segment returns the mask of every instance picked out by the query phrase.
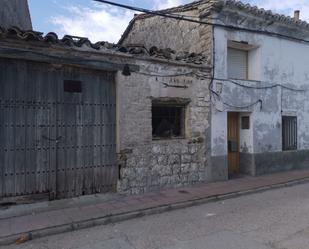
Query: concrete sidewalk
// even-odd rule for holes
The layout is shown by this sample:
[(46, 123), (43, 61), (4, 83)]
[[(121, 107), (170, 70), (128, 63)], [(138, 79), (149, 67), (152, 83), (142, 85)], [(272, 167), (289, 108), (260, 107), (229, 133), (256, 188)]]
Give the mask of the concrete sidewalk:
[(264, 176), (239, 178), (224, 182), (201, 184), (197, 186), (176, 189), (164, 190), (160, 192), (147, 194), (139, 196), (123, 196), (118, 194), (98, 195), (48, 202), (16, 206), (13, 206), (5, 210), (0, 210), (0, 245), (6, 245), (17, 241), (21, 242), (40, 237), (85, 228), (98, 225), (102, 225), (147, 215), (159, 213), (176, 209), (188, 207), (212, 201), (221, 200), (247, 194), (254, 193), (271, 189), (309, 182), (309, 170), (303, 170), (280, 173)]

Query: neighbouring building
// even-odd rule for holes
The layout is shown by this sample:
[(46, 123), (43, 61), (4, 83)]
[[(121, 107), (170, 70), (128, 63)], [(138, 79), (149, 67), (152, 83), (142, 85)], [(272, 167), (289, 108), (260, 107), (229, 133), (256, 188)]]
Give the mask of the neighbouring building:
[[(299, 19), (299, 11), (295, 11), (295, 17), (284, 16), (233, 0), (202, 0), (178, 7), (160, 11), (161, 14), (173, 14), (176, 19), (144, 14), (138, 15), (132, 20), (119, 43), (124, 45), (137, 44), (142, 44), (147, 48), (154, 46), (166, 46), (176, 50), (184, 50), (204, 55), (210, 58), (213, 66), (212, 80), (209, 86), (211, 93), (211, 112), (209, 113), (211, 141), (210, 147), (211, 159), (209, 167), (214, 177), (208, 177), (212, 180), (226, 180), (235, 173), (258, 175), (285, 170), (309, 168), (309, 71), (308, 67), (309, 59), (307, 55), (309, 51), (309, 24)], [(192, 19), (200, 23), (184, 21), (183, 18)]]
[(29, 9), (27, 0), (0, 0), (0, 26), (3, 27), (10, 28), (8, 27), (14, 26), (18, 27), (24, 30), (31, 30), (32, 26)]
[[(68, 36), (59, 39), (56, 34), (50, 33), (44, 36), (40, 32), (30, 31), (23, 31), (17, 28), (0, 28), (0, 156), (0, 202), (29, 198), (62, 198), (113, 191), (124, 193), (141, 193), (166, 187), (187, 185), (205, 181), (209, 174), (207, 173), (209, 158), (210, 97), (208, 89), (211, 68), (208, 57), (166, 49), (152, 48), (148, 50), (140, 46), (120, 46), (105, 42), (91, 43), (88, 39)], [(204, 79), (195, 75), (202, 75)]]
[[(31, 198), (48, 197), (52, 199), (115, 191), (130, 194), (136, 194), (168, 188), (229, 179), (234, 174), (258, 175), (284, 170), (308, 167), (309, 157), (309, 112), (308, 89), (309, 71), (306, 66), (309, 60), (305, 55), (309, 47), (309, 24), (298, 20), (298, 11), (294, 18), (283, 16), (234, 1), (204, 0), (160, 12), (173, 14), (176, 19), (151, 15), (138, 15), (132, 20), (118, 45), (105, 42), (92, 43), (86, 38), (66, 36), (60, 39), (55, 33), (44, 34), (5, 25), (0, 30), (0, 202), (27, 196)], [(192, 18), (200, 23), (181, 20), (184, 18)]]

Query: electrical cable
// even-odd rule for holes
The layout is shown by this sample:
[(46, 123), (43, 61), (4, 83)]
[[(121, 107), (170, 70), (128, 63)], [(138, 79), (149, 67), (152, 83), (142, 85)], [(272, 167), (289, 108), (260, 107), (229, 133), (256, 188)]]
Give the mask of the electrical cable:
[[(300, 42), (309, 43), (309, 40), (301, 39), (294, 37), (264, 30), (257, 30), (246, 28), (237, 27), (237, 26), (221, 24), (195, 20), (179, 15), (165, 13), (158, 11), (154, 11), (146, 9), (122, 4), (114, 3), (109, 1), (103, 0), (93, 0), (95, 1), (127, 9), (144, 13), (168, 18), (200, 24), (210, 25), (213, 27), (221, 27), (229, 29), (236, 30), (245, 31), (253, 33), (266, 34), (271, 36), (275, 36), (288, 39), (295, 40)], [(282, 85), (278, 84), (267, 86), (260, 87), (243, 85), (233, 80), (219, 79), (214, 78), (214, 70), (213, 73), (213, 77), (211, 77), (211, 83), (209, 84), (210, 88), (210, 92), (220, 99), (222, 103), (226, 106), (238, 109), (242, 109), (249, 108), (259, 103), (261, 104), (261, 110), (262, 108), (262, 100), (260, 99), (255, 102), (245, 106), (238, 106), (229, 104), (221, 100), (221, 96), (212, 89), (213, 81), (216, 80), (227, 81), (232, 83), (241, 87), (253, 89), (270, 89), (278, 87), (292, 91), (301, 92), (309, 91), (302, 89), (297, 89)], [(189, 72), (189, 73), (169, 75), (162, 75), (148, 74), (149, 76), (162, 77), (174, 77), (187, 75), (194, 74), (193, 72)], [(205, 80), (208, 77), (202, 76)], [(196, 76), (199, 77), (201, 76), (196, 74)], [(139, 72), (141, 74), (147, 74)]]
[[(209, 89), (211, 93), (211, 94), (215, 95), (216, 99), (217, 97), (219, 101), (223, 103), (222, 104), (228, 107), (234, 108), (237, 109), (247, 109), (252, 107), (258, 104), (260, 104), (260, 110), (262, 110), (263, 105), (263, 101), (260, 99), (254, 102), (247, 105), (241, 106), (239, 106), (227, 103), (228, 102), (223, 101), (221, 96), (216, 92), (212, 89), (213, 84), (212, 81), (209, 85)], [(212, 103), (216, 109), (217, 111), (222, 112), (222, 110), (217, 109), (216, 106), (216, 102), (215, 104), (212, 100)]]
[(211, 25), (213, 26), (225, 28), (234, 30), (247, 31), (245, 32), (264, 34), (272, 36), (275, 36), (288, 39), (295, 40), (300, 42), (309, 43), (309, 40), (302, 39), (287, 35), (280, 34), (275, 32), (271, 32), (266, 30), (257, 30), (229, 25), (222, 24), (209, 22), (205, 21), (195, 20), (178, 15), (172, 14), (164, 13), (161, 11), (155, 11), (137, 7), (112, 2), (104, 0), (92, 0), (94, 1), (103, 3), (118, 7), (127, 9), (144, 13), (153, 15), (158, 16), (174, 19), (182, 21), (186, 21), (199, 24)]
[[(194, 16), (186, 15), (182, 15), (170, 13), (163, 13), (163, 11), (158, 10), (156, 11), (129, 5), (121, 4), (103, 0), (93, 0), (95, 1), (108, 4), (114, 6), (122, 8), (127, 9), (134, 11), (140, 12), (148, 14), (157, 15), (159, 16), (172, 18), (177, 19), (179, 18), (185, 20), (193, 22), (199, 22), (198, 20), (190, 19), (188, 19), (188, 17), (197, 18)], [(206, 17), (206, 19), (211, 19), (215, 20), (219, 18), (210, 18)]]
[(260, 100), (257, 100), (257, 101), (245, 106), (237, 106), (229, 104), (225, 102), (222, 102), (223, 104), (229, 107), (235, 108), (238, 109), (247, 109), (256, 105), (260, 103), (261, 105), (260, 109), (262, 109), (262, 100), (258, 99)]
[[(299, 92), (304, 92), (309, 90), (307, 89), (298, 89), (294, 88), (279, 84), (275, 84), (268, 86), (250, 86), (241, 84), (233, 80), (224, 80), (230, 82), (234, 84), (245, 88), (254, 89), (271, 89), (275, 88), (280, 87), (287, 90)], [(217, 79), (220, 80), (222, 79)]]
[(178, 73), (167, 75), (159, 74), (149, 73), (137, 71), (135, 72), (133, 72), (141, 75), (156, 77), (163, 77), (161, 78), (168, 77), (172, 77), (185, 76), (194, 74), (194, 72)]
[[(250, 86), (239, 83), (233, 80), (228, 79), (214, 78), (214, 80), (229, 82), (241, 87), (245, 88), (261, 90), (277, 88), (278, 87), (280, 87), (287, 90), (298, 92), (305, 92), (309, 91), (309, 89), (299, 89), (290, 87), (280, 84), (275, 84), (267, 86)], [(264, 83), (269, 83), (271, 82), (267, 82), (257, 81), (255, 82)], [(204, 77), (206, 76), (201, 76)]]
[[(189, 71), (191, 72), (179, 73), (163, 75), (165, 74), (157, 74), (142, 72), (133, 72), (135, 73), (148, 76), (165, 78), (166, 77), (176, 77), (183, 76), (194, 75), (199, 79), (205, 79), (221, 81), (232, 83), (240, 87), (251, 89), (261, 90), (277, 88), (278, 87), (291, 91), (300, 92), (305, 92), (309, 91), (309, 89), (300, 89), (294, 88), (284, 85), (278, 84), (274, 84), (267, 86), (251, 86), (242, 84), (234, 80), (229, 79), (217, 78), (211, 77), (197, 73), (193, 71)], [(264, 83), (268, 84), (272, 82), (261, 81), (257, 81), (247, 80), (249, 81), (259, 83)]]

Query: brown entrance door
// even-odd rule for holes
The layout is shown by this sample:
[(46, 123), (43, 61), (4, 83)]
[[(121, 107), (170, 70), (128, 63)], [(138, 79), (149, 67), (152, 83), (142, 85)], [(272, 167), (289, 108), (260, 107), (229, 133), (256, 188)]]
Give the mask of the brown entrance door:
[(229, 112), (228, 115), (228, 165), (229, 175), (239, 174), (239, 168), (240, 170), (239, 163), (240, 159), (239, 148), (239, 113), (235, 112)]

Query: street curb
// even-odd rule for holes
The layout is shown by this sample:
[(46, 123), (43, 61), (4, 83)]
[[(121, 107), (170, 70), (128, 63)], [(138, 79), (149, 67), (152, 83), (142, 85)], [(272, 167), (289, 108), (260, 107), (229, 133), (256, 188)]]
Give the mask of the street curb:
[(124, 221), (150, 215), (158, 214), (166, 212), (200, 205), (212, 202), (221, 201), (247, 195), (265, 192), (265, 191), (288, 187), (297, 185), (307, 183), (309, 182), (309, 178), (301, 178), (303, 179), (294, 180), (282, 183), (273, 184), (261, 187), (240, 191), (233, 192), (224, 194), (198, 198), (194, 198), (190, 200), (178, 202), (142, 209), (111, 215), (86, 220), (47, 228), (30, 231), (27, 233), (22, 233), (8, 236), (0, 238), (0, 246), (5, 246), (16, 243), (16, 241), (22, 237), (27, 241), (35, 239), (58, 234), (66, 232), (69, 232), (102, 225), (107, 225), (113, 223)]

